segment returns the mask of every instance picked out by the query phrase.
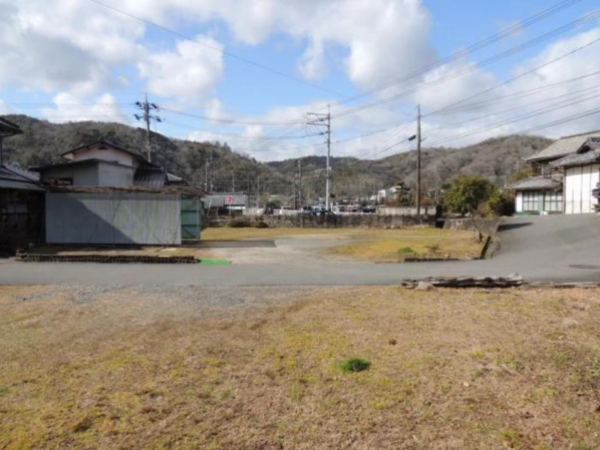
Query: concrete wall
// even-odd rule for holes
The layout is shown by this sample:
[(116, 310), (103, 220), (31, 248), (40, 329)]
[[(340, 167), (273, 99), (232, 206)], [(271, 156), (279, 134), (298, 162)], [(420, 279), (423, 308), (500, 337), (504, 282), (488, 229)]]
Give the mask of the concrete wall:
[(157, 245), (181, 245), (181, 204), (179, 195), (172, 195), (112, 192), (107, 194), (57, 193), (48, 193), (46, 199), (46, 240), (48, 244), (87, 244), (126, 245), (136, 244)]
[(373, 214), (371, 215), (349, 215), (327, 216), (310, 216), (306, 215), (288, 216), (276, 216), (266, 215), (252, 220), (256, 222), (262, 221), (270, 227), (277, 228), (283, 228), (287, 227), (296, 228), (405, 228), (420, 225), (431, 226), (435, 226), (435, 217), (424, 217), (420, 223), (417, 218), (409, 216), (381, 216)]

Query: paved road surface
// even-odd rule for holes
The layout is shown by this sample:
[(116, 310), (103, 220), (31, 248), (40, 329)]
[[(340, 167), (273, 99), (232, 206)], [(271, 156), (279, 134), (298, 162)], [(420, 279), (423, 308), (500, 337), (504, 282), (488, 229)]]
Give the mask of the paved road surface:
[(503, 244), (501, 250), (493, 260), (487, 261), (387, 264), (313, 262), (305, 263), (298, 261), (292, 264), (267, 264), (220, 266), (63, 264), (44, 264), (8, 262), (0, 263), (0, 284), (59, 284), (108, 285), (141, 285), (273, 286), (358, 285), (376, 285), (397, 284), (401, 279), (434, 276), (504, 276), (517, 272), (529, 281), (600, 281), (600, 216), (592, 215), (573, 216), (563, 216), (512, 218), (505, 220), (501, 234)]

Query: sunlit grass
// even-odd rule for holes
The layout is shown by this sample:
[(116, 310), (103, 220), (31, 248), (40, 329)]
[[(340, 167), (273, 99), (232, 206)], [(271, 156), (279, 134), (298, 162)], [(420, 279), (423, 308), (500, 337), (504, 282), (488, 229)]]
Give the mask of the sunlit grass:
[[(227, 309), (220, 316), (191, 315), (175, 308), (179, 301), (187, 304), (187, 297), (154, 299), (131, 288), (114, 293), (97, 291), (86, 303), (73, 303), (74, 290), (45, 287), (0, 288), (0, 313), (15, 320), (0, 321), (0, 448), (327, 448), (449, 448), (514, 448), (539, 449), (600, 448), (597, 387), (600, 380), (599, 290), (453, 290), (418, 292), (392, 287), (321, 288), (288, 293), (297, 301), (274, 307)], [(367, 370), (345, 373), (343, 363), (357, 357), (371, 364)], [(267, 299), (274, 294), (255, 290), (237, 291), (231, 295), (258, 295)], [(563, 326), (564, 317), (572, 318), (578, 325)], [(223, 293), (203, 287), (206, 297)]]

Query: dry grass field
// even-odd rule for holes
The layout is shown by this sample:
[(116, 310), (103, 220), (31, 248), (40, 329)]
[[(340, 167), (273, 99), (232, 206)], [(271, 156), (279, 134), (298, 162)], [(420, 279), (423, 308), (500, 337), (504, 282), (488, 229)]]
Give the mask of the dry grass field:
[(340, 245), (328, 247), (322, 252), (324, 256), (354, 260), (382, 263), (402, 262), (407, 258), (437, 259), (441, 258), (454, 259), (474, 259), (479, 257), (484, 243), (479, 242), (475, 233), (467, 231), (444, 230), (429, 228), (412, 228), (392, 230), (380, 229), (334, 229), (270, 228), (266, 229), (246, 228), (225, 228), (209, 228), (203, 232), (203, 240), (210, 241), (253, 239), (273, 239), (283, 237), (325, 238), (341, 240)]
[[(273, 288), (219, 289), (183, 287), (155, 288), (0, 287), (0, 449), (59, 448), (328, 449), (600, 449), (600, 290), (409, 291), (394, 287), (277, 289)], [(351, 356), (370, 360), (370, 369), (356, 373), (344, 373), (339, 364)]]
[(398, 230), (357, 230), (358, 232), (351, 234), (351, 242), (340, 246), (332, 247), (327, 250), (328, 254), (357, 260), (384, 263), (391, 263), (402, 262), (408, 258), (431, 259), (452, 259), (467, 260), (479, 258), (484, 244), (478, 241), (476, 233), (467, 231), (460, 231), (425, 228), (411, 228)]

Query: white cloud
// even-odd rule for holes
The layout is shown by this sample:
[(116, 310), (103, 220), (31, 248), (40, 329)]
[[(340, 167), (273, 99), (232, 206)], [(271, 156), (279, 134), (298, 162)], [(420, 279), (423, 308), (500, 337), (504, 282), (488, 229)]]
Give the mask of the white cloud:
[(130, 120), (123, 113), (120, 109), (114, 96), (110, 94), (105, 94), (99, 97), (92, 103), (88, 103), (86, 100), (68, 93), (59, 93), (53, 99), (55, 106), (54, 108), (44, 108), (41, 113), (49, 120), (55, 122), (75, 122), (82, 121), (117, 122), (130, 124)]
[(47, 92), (66, 91), (80, 95), (90, 94), (100, 88), (111, 85), (111, 68), (131, 61), (140, 49), (135, 41), (143, 36), (144, 28), (109, 11), (93, 9), (92, 3), (75, 0), (21, 0), (17, 2), (0, 0), (0, 21), (3, 25), (0, 29), (0, 89), (10, 87), (31, 90), (39, 89)]
[[(203, 36), (198, 36), (197, 40), (202, 42), (205, 46), (189, 41), (178, 41), (175, 50), (159, 53), (148, 53), (138, 66), (142, 77), (147, 79), (147, 86), (150, 93), (163, 97), (175, 97), (179, 102), (197, 104), (206, 97), (221, 78), (223, 73), (223, 56), (218, 50), (222, 50), (224, 46), (213, 39)], [(207, 46), (213, 47), (216, 51), (205, 47)]]
[(164, 21), (183, 13), (188, 20), (210, 21), (216, 19), (224, 20), (237, 40), (249, 45), (257, 45), (276, 35), (284, 34), (310, 43), (298, 62), (299, 73), (311, 79), (323, 76), (327, 71), (324, 53), (328, 44), (345, 49), (344, 67), (351, 81), (362, 88), (372, 88), (392, 78), (406, 75), (434, 60), (436, 54), (428, 41), (432, 18), (421, 0), (222, 0), (207, 0), (196, 2), (181, 0), (127, 0), (127, 9), (146, 16), (145, 10), (150, 10)]

